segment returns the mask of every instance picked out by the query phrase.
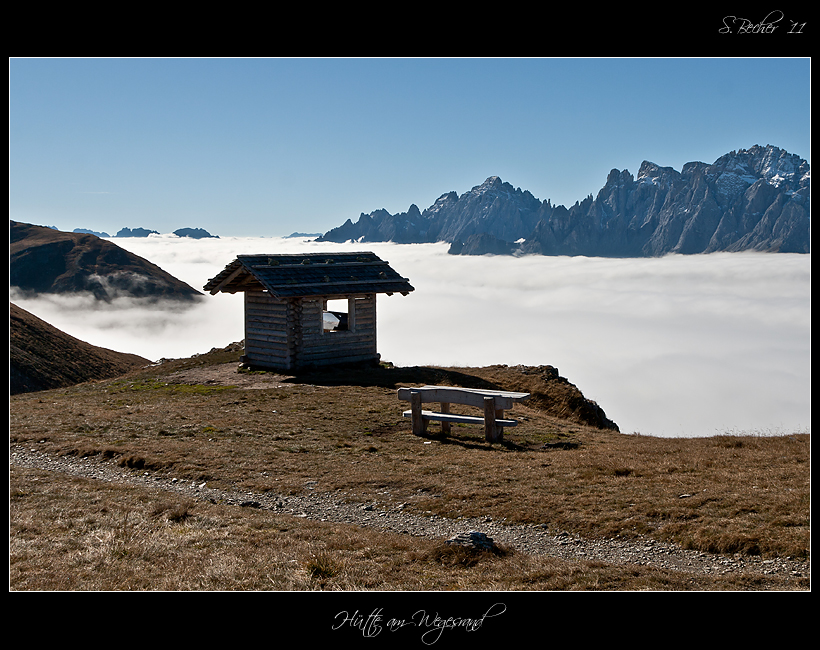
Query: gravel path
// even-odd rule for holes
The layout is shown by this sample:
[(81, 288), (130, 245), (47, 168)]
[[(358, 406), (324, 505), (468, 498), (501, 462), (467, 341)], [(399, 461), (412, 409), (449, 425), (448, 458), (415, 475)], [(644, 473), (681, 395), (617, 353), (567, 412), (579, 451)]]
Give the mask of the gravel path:
[(91, 458), (66, 457), (44, 454), (36, 450), (17, 445), (10, 448), (10, 465), (58, 472), (104, 481), (124, 483), (151, 489), (178, 492), (193, 498), (243, 507), (256, 507), (322, 521), (346, 523), (409, 535), (446, 539), (468, 531), (481, 531), (495, 542), (531, 555), (545, 555), (568, 560), (597, 560), (614, 564), (631, 564), (708, 575), (751, 573), (777, 577), (810, 577), (810, 563), (781, 558), (728, 557), (693, 551), (651, 540), (583, 539), (567, 533), (551, 531), (540, 525), (511, 525), (488, 517), (452, 519), (435, 516), (421, 516), (403, 511), (403, 504), (391, 509), (384, 509), (378, 506), (344, 502), (333, 494), (319, 493), (302, 496), (285, 496), (216, 490), (205, 485), (155, 475), (150, 472), (122, 468), (108, 461)]

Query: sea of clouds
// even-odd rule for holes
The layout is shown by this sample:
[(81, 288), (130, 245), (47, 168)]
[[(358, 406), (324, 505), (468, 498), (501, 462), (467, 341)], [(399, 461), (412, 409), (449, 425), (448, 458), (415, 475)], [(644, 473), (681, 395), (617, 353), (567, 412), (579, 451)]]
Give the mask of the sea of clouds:
[[(447, 245), (335, 244), (288, 238), (224, 238), (196, 240), (166, 235), (143, 238), (116, 238), (114, 243), (152, 262), (199, 290), (239, 254), (320, 252), (326, 250), (370, 250), (386, 260), (416, 288), (410, 295), (378, 296), (378, 349), (383, 359), (398, 365), (551, 365), (600, 405), (624, 433), (663, 436), (706, 436), (727, 433), (782, 434), (810, 431), (810, 255), (739, 253), (636, 259), (529, 256), (523, 258), (447, 256)], [(186, 357), (243, 339), (242, 294), (208, 294), (193, 308), (170, 304), (150, 305), (122, 298), (106, 305), (87, 297), (54, 296), (23, 299), (11, 292), (12, 301), (76, 338), (110, 349), (138, 354), (151, 360)]]

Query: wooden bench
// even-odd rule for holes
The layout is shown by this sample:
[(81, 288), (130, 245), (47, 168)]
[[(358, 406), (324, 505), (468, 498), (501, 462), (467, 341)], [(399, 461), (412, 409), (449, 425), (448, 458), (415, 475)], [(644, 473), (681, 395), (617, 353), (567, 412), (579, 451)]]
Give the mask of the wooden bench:
[[(449, 433), (451, 423), (479, 424), (485, 427), (485, 437), (488, 442), (498, 442), (503, 439), (503, 427), (511, 427), (519, 424), (516, 420), (504, 418), (504, 411), (512, 408), (514, 403), (525, 401), (531, 394), (525, 393), (443, 386), (425, 386), (416, 388), (398, 388), (398, 399), (410, 402), (411, 409), (403, 412), (403, 416), (411, 418), (412, 430), (415, 435), (424, 435), (429, 421), (440, 421), (443, 433)], [(460, 404), (478, 407), (483, 410), (483, 417), (455, 414), (450, 413), (450, 404)], [(439, 402), (440, 413), (422, 409), (422, 403)]]

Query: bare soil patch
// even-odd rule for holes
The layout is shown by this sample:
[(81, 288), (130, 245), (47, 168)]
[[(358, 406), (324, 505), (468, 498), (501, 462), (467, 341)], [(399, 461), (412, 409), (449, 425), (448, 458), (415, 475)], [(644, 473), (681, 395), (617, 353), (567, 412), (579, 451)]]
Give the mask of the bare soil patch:
[(213, 386), (234, 387), (247, 390), (281, 388), (291, 385), (294, 378), (292, 375), (284, 375), (271, 372), (239, 372), (237, 362), (228, 362), (219, 364), (198, 366), (187, 368), (171, 373), (167, 377), (169, 383)]

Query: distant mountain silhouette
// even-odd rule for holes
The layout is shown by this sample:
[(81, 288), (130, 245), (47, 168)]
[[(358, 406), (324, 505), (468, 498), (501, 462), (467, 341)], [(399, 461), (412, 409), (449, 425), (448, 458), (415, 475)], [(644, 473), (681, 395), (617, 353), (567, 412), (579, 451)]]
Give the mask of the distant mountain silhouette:
[(132, 228), (125, 227), (116, 233), (115, 237), (147, 237), (151, 234), (159, 234), (159, 232), (157, 231), (140, 228), (130, 229)]
[(10, 394), (14, 394), (58, 388), (93, 380), (109, 379), (150, 364), (148, 360), (133, 354), (121, 353), (92, 345), (70, 336), (14, 304), (10, 302)]
[(196, 239), (209, 238), (218, 238), (218, 236), (212, 235), (207, 231), (201, 228), (182, 228), (174, 231), (174, 234), (180, 237), (187, 237)]
[(112, 242), (87, 233), (67, 233), (44, 227), (10, 221), (10, 286), (15, 287), (25, 294), (91, 292), (99, 300), (110, 300), (121, 295), (154, 300), (162, 298), (192, 301), (203, 294), (148, 261), (121, 248)]
[(107, 238), (111, 236), (108, 233), (103, 231), (101, 232), (95, 231), (88, 229), (76, 228), (72, 231), (75, 233), (86, 234), (92, 234), (99, 237), (103, 237)]
[(494, 176), (460, 196), (455, 192), (446, 193), (423, 212), (414, 204), (406, 212), (392, 215), (383, 209), (363, 214), (355, 224), (350, 220), (319, 237), (317, 241), (389, 241), (400, 243), (449, 242), (451, 254), (526, 254), (637, 257), (749, 250), (798, 253), (810, 253), (810, 169), (807, 161), (776, 147), (756, 145), (748, 150), (731, 151), (711, 164), (690, 161), (680, 172), (645, 161), (635, 178), (626, 170), (613, 169), (596, 197), (590, 196), (568, 208), (537, 199), (529, 192), (518, 189)]

